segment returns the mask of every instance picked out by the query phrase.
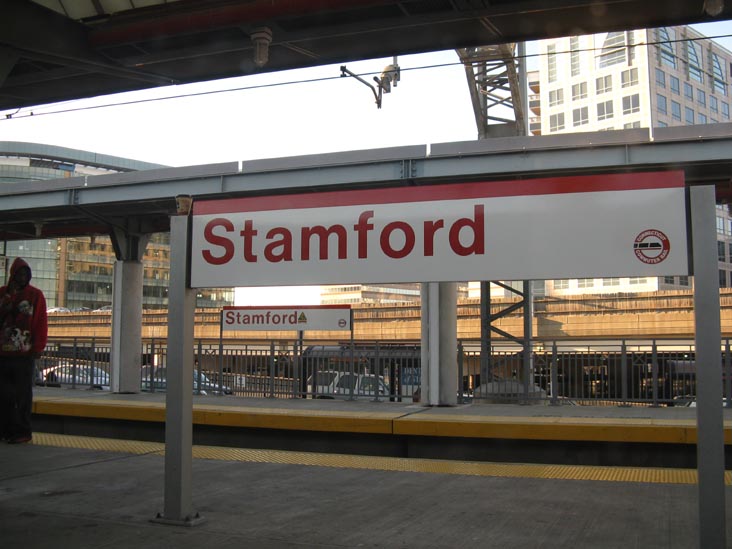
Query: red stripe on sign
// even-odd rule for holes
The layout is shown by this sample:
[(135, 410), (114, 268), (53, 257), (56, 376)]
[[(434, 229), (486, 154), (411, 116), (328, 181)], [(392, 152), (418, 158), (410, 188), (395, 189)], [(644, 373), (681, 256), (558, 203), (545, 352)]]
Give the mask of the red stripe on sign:
[(345, 191), (331, 191), (306, 194), (275, 195), (260, 197), (225, 199), (193, 202), (193, 215), (205, 215), (229, 213), (317, 208), (372, 204), (385, 204), (484, 198), (594, 192), (671, 188), (684, 187), (684, 171), (657, 172), (596, 175), (469, 183)]

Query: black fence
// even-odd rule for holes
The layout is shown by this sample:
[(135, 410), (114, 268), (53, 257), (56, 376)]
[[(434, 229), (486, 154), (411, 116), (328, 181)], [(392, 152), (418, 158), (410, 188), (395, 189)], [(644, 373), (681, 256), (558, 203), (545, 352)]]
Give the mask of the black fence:
[[(527, 365), (521, 349), (495, 346), (488, 357), (481, 357), (479, 342), (459, 342), (456, 350), (458, 367), (458, 403), (478, 399), (488, 402), (532, 401), (549, 404), (572, 404), (694, 405), (696, 396), (696, 367), (693, 343), (671, 342), (605, 342), (585, 346), (547, 342), (536, 344)], [(193, 385), (194, 393), (282, 398), (365, 398), (405, 402), (420, 401), (421, 373), (421, 350), (419, 344), (380, 342), (306, 345), (298, 341), (273, 341), (257, 343), (210, 343), (200, 340), (191, 351), (195, 363)], [(49, 343), (38, 364), (38, 384), (108, 389), (110, 385), (110, 342), (80, 339)], [(140, 353), (140, 390), (145, 391), (164, 391), (167, 367), (167, 341), (153, 340), (144, 343)], [(729, 343), (726, 339), (719, 350), (724, 373), (720, 380), (725, 398), (732, 394), (732, 362)]]

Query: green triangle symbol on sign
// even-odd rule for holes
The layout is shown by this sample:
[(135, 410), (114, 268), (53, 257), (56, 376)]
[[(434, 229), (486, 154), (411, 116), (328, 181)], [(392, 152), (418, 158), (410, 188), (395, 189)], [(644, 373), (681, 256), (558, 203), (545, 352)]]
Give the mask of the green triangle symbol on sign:
[(298, 318), (298, 323), (307, 323), (307, 318), (304, 312), (301, 312)]

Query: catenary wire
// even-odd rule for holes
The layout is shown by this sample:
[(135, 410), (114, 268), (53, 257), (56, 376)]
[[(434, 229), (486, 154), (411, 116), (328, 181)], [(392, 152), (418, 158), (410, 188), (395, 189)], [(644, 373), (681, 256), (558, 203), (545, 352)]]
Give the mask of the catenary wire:
[[(259, 84), (229, 88), (179, 94), (161, 97), (145, 98), (123, 101), (56, 109), (43, 112), (33, 110), (19, 114), (22, 108), (16, 109), (14, 113), (4, 113), (0, 115), (0, 122), (6, 122), (10, 120), (93, 110), (170, 100), (204, 96), (222, 93), (228, 93), (261, 89), (283, 86), (324, 82), (343, 79), (343, 75)], [(611, 48), (614, 50), (633, 47), (651, 46), (671, 43), (690, 42), (705, 40), (716, 40), (722, 38), (731, 38), (732, 34), (725, 34), (712, 36), (692, 37), (680, 39), (646, 42), (641, 42), (634, 44), (627, 44)], [(597, 47), (569, 50), (550, 53), (536, 53), (512, 56), (514, 60), (563, 55), (574, 53), (600, 51), (605, 48)], [(463, 65), (462, 61), (411, 67), (399, 69), (403, 72), (421, 70), (428, 70)], [(381, 72), (366, 72), (356, 76), (364, 77), (377, 75)]]

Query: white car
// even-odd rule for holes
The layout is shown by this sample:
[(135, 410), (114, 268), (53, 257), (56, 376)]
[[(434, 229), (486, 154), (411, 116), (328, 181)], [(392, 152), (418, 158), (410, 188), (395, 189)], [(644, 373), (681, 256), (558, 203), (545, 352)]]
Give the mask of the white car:
[(60, 365), (43, 370), (42, 374), (42, 378), (46, 386), (50, 386), (73, 385), (80, 388), (89, 388), (105, 390), (110, 390), (110, 383), (109, 374), (104, 370), (96, 366), (78, 365)]
[(388, 397), (389, 389), (382, 376), (377, 376), (370, 374), (352, 373), (335, 370), (317, 371), (317, 385), (313, 385), (313, 376), (308, 377), (308, 392), (315, 398), (346, 398), (350, 396), (375, 396), (377, 388), (379, 396)]

